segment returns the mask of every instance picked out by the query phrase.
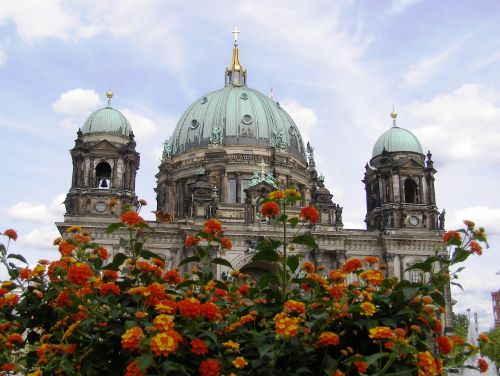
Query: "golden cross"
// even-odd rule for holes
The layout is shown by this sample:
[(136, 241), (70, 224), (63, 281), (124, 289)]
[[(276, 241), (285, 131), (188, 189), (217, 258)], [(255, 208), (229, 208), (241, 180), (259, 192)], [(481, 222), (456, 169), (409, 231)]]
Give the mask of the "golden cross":
[(236, 27), (230, 32), (233, 33), (234, 37), (234, 46), (237, 47), (238, 45), (238, 35), (240, 32), (240, 30)]

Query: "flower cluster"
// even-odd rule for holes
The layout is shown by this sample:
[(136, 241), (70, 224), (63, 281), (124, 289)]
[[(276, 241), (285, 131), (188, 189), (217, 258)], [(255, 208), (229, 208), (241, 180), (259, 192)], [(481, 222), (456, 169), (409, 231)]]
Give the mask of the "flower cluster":
[[(173, 373), (206, 376), (231, 375), (262, 375), (270, 369), (283, 374), (299, 369), (306, 374), (350, 375), (365, 374), (399, 374), (442, 375), (444, 368), (462, 362), (479, 351), (458, 336), (444, 336), (441, 323), (444, 306), (443, 289), (449, 278), (449, 267), (483, 251), (487, 245), (485, 230), (466, 220), (466, 229), (444, 234), (443, 240), (454, 248), (451, 260), (437, 255), (411, 267), (428, 273), (427, 283), (411, 283), (387, 277), (377, 257), (351, 258), (337, 269), (326, 270), (300, 258), (294, 247), (309, 246), (316, 249), (314, 240), (299, 232), (302, 227), (313, 225), (321, 219), (318, 211), (312, 205), (293, 211), (301, 196), (296, 189), (271, 192), (261, 208), (261, 214), (273, 224), (283, 224), (283, 241), (264, 240), (257, 248), (254, 260), (269, 263), (275, 272), (254, 282), (248, 274), (235, 270), (223, 256), (232, 246), (219, 221), (212, 219), (206, 222), (201, 230), (185, 239), (186, 258), (173, 270), (162, 257), (142, 248), (150, 228), (137, 212), (124, 211), (120, 222), (110, 225), (109, 232), (120, 230), (131, 235), (125, 253), (110, 254), (105, 248), (95, 244), (82, 226), (69, 226), (64, 238), (54, 241), (61, 259), (50, 262), (42, 259), (35, 266), (13, 268), (7, 260), (25, 261), (21, 255), (10, 256), (6, 246), (0, 256), (11, 278), (0, 285), (0, 373), (39, 375), (66, 374), (139, 375)], [(224, 269), (229, 277), (221, 281), (214, 278), (214, 265)], [(17, 233), (11, 229), (2, 232), (9, 242), (17, 239)], [(476, 369), (486, 372), (488, 364), (479, 358)], [(480, 346), (489, 342), (488, 336), (480, 334)], [(435, 338), (436, 351), (432, 353), (429, 338)]]

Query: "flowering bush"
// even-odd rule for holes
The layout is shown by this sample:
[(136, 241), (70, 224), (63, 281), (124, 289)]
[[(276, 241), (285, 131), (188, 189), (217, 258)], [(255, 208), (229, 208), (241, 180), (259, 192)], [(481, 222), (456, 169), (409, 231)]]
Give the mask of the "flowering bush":
[[(315, 223), (320, 216), (314, 207), (303, 208), (298, 216), (288, 215), (288, 208), (300, 199), (300, 194), (294, 190), (272, 192), (262, 206), (262, 214), (275, 224), (283, 227), (283, 239), (265, 239), (258, 245), (254, 260), (273, 264), (275, 272), (256, 281), (236, 270), (232, 270), (230, 280), (217, 280), (213, 272), (216, 264), (232, 269), (230, 263), (221, 257), (223, 249), (230, 249), (232, 245), (217, 220), (208, 220), (201, 231), (186, 238), (184, 247), (190, 252), (181, 265), (190, 265), (192, 272), (181, 276), (178, 270), (166, 270), (163, 257), (144, 249), (149, 227), (138, 213), (131, 211), (124, 212), (120, 222), (108, 226), (108, 232), (124, 230), (130, 234), (129, 240), (120, 242), (127, 252), (116, 254), (109, 263), (107, 250), (97, 244), (77, 226), (68, 228), (66, 238), (54, 241), (62, 256), (56, 261), (40, 260), (34, 268), (20, 267), (12, 262), (26, 262), (21, 255), (9, 253), (9, 246), (0, 245), (0, 258), (10, 276), (0, 289), (0, 372), (35, 375), (202, 375), (372, 375), (441, 375), (444, 367), (461, 363), (479, 350), (465, 343), (462, 338), (442, 335), (440, 315), (444, 308), (443, 288), (457, 275), (450, 269), (473, 254), (479, 254), (486, 239), (484, 230), (467, 220), (465, 229), (444, 234), (445, 243), (455, 248), (449, 258), (439, 253), (411, 267), (429, 275), (426, 283), (412, 283), (387, 277), (377, 267), (379, 260), (375, 257), (348, 260), (342, 267), (324, 276), (309, 262), (301, 262), (296, 246), (317, 247), (313, 239), (301, 233), (301, 228)], [(10, 242), (18, 237), (13, 229), (3, 232)], [(477, 367), (484, 372), (485, 363), (480, 361)], [(431, 352), (433, 342), (438, 348)]]

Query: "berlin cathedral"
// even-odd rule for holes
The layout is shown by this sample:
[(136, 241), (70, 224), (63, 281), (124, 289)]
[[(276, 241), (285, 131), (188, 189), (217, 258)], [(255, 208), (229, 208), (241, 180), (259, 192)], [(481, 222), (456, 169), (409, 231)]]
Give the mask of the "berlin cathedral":
[[(175, 267), (182, 260), (185, 237), (198, 231), (207, 218), (216, 218), (222, 222), (225, 234), (233, 240), (233, 248), (224, 255), (236, 269), (257, 277), (270, 269), (270, 265), (252, 261), (255, 243), (264, 236), (279, 236), (279, 230), (267, 223), (260, 213), (260, 200), (273, 190), (292, 187), (301, 192), (302, 202), (295, 209), (311, 203), (320, 211), (320, 220), (308, 229), (318, 243), (318, 249), (297, 248), (296, 252), (303, 252), (303, 259), (325, 267), (325, 273), (340, 266), (351, 257), (377, 256), (385, 263), (387, 275), (419, 282), (427, 277), (416, 271), (406, 271), (407, 267), (439, 251), (445, 251), (441, 238), (444, 222), (444, 212), (440, 214), (437, 209), (434, 182), (435, 171), (431, 153), (425, 154), (419, 140), (409, 131), (397, 125), (397, 113), (391, 112), (392, 126), (375, 141), (372, 156), (365, 166), (363, 181), (366, 192), (366, 230), (343, 228), (341, 203), (335, 202), (332, 194), (326, 187), (324, 177), (316, 171), (314, 149), (308, 142), (305, 146), (298, 127), (288, 113), (273, 99), (247, 85), (247, 70), (240, 64), (238, 42), (235, 34), (232, 58), (225, 72), (225, 82), (222, 88), (200, 96), (181, 115), (173, 133), (164, 141), (162, 158), (156, 176), (156, 220), (147, 222), (155, 231), (148, 235), (148, 248), (164, 256), (169, 267)], [(92, 113), (78, 131), (71, 155), (73, 166), (71, 186), (65, 200), (66, 211), (63, 222), (56, 223), (62, 235), (70, 225), (79, 225), (114, 254), (120, 249), (119, 232), (106, 234), (107, 224), (116, 222), (122, 207), (137, 205), (135, 183), (140, 157), (131, 124), (121, 112), (111, 106), (112, 92), (107, 92), (108, 105)], [(451, 295), (447, 290), (445, 296), (449, 308), (443, 318), (446, 331), (452, 331)], [(227, 273), (226, 266), (217, 265), (219, 277)], [(119, 203), (111, 209), (107, 204), (113, 198)]]

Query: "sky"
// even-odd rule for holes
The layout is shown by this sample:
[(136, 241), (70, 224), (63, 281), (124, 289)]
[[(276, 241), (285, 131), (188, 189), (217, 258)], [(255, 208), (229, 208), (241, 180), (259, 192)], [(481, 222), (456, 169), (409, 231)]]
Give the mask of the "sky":
[(65, 195), (70, 187), (72, 166), (69, 151), (74, 145), (77, 130), (93, 111), (106, 105), (105, 93), (110, 87), (114, 93), (112, 105), (124, 113), (132, 125), (142, 160), (136, 183), (136, 194), (150, 203), (149, 210), (155, 210), (155, 184), (163, 142), (171, 135), (180, 116), (195, 99), (224, 86), (224, 71), (231, 57), (233, 27), (239, 27), (240, 60), (248, 72), (248, 86), (270, 95), (270, 91), (295, 120), (303, 136), (314, 147), (317, 169), (327, 177), (325, 183), (334, 196), (334, 201), (344, 207), (343, 215), (345, 228), (364, 228), (365, 192), (361, 180), (376, 139), (393, 124), (389, 114), (395, 106), (398, 126), (411, 130), (419, 139), (425, 151), (431, 150), (437, 171), (435, 188), (439, 210), (446, 209), (446, 229), (459, 228), (465, 218), (487, 228), (490, 246), (482, 256), (469, 259), (459, 281), (465, 290), (454, 289), (455, 313), (478, 312), (483, 331), (494, 325), (490, 292), (500, 289), (500, 223), (500, 2), (483, 0), (394, 0), (370, 1), (353, 0), (219, 1), (102, 0), (98, 2), (46, 0), (0, 1), (0, 229), (15, 228), (20, 236), (10, 250), (24, 254), (30, 262), (58, 257), (51, 241), (58, 235), (54, 222), (63, 220)]

